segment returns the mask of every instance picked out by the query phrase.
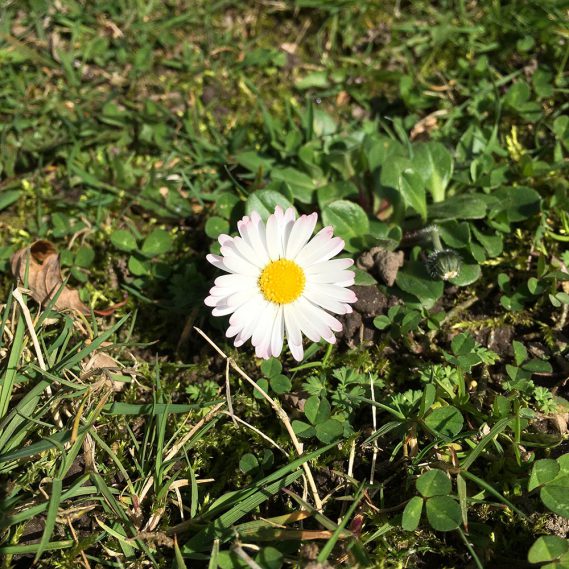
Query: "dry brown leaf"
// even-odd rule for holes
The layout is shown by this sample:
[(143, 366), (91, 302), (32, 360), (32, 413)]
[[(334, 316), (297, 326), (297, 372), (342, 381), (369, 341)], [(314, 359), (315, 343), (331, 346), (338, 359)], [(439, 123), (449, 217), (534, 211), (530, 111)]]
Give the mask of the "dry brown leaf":
[[(28, 271), (27, 287), (31, 292), (32, 298), (42, 305), (46, 305), (56, 294), (63, 284), (59, 256), (55, 247), (51, 242), (43, 240), (35, 241), (31, 246), (19, 250), (11, 258), (11, 267), (12, 273), (17, 280), (19, 286), (24, 286), (26, 274)], [(78, 291), (65, 286), (59, 295), (55, 303), (55, 310), (73, 309), (83, 314), (90, 314), (89, 308), (81, 302)]]
[(118, 392), (122, 391), (127, 384), (123, 381), (114, 381), (111, 374), (113, 372), (117, 373), (124, 366), (108, 354), (104, 352), (99, 352), (95, 351), (87, 360), (82, 362), (82, 369), (85, 374), (97, 373), (105, 377), (112, 387), (113, 391)]

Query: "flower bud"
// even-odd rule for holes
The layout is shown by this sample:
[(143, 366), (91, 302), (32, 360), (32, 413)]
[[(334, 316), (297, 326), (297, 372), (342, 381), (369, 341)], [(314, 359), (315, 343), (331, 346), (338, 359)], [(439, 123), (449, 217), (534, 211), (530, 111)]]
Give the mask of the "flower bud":
[(436, 250), (429, 255), (426, 263), (427, 269), (433, 278), (440, 279), (446, 281), (455, 278), (459, 275), (462, 263), (460, 255), (453, 250), (449, 249), (445, 249), (441, 250)]

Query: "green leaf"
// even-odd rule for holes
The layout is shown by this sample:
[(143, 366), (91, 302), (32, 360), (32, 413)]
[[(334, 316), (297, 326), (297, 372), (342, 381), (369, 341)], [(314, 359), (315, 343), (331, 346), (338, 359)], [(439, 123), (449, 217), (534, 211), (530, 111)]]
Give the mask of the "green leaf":
[(454, 355), (461, 356), (469, 354), (475, 349), (476, 343), (473, 337), (468, 333), (465, 332), (458, 334), (452, 339), (451, 344), (451, 348)]
[(149, 274), (149, 267), (145, 264), (149, 261), (144, 262), (134, 255), (130, 255), (128, 262), (128, 268), (131, 273), (136, 276), (143, 276)]
[(264, 569), (280, 569), (283, 564), (283, 553), (276, 548), (272, 546), (267, 546), (262, 549), (255, 557), (255, 561), (259, 564), (258, 565)]
[(460, 267), (460, 272), (457, 276), (448, 280), (449, 283), (462, 287), (467, 286), (477, 281), (481, 277), (482, 273), (480, 265), (476, 264), (468, 264), (462, 263)]
[(382, 315), (375, 317), (373, 321), (373, 325), (379, 330), (383, 330), (390, 326), (391, 322), (390, 318), (386, 315)]
[(551, 481), (541, 488), (540, 495), (542, 501), (551, 511), (564, 517), (569, 519), (569, 475), (564, 474)]
[(290, 168), (285, 168), (273, 169), (271, 172), (271, 180), (286, 182), (289, 186), (296, 201), (307, 204), (312, 202), (313, 194), (317, 186), (317, 184), (311, 177), (297, 169), (288, 167)]
[(427, 518), (432, 528), (436, 530), (445, 532), (455, 530), (460, 526), (461, 520), (461, 512), (460, 507), (456, 500), (448, 496), (436, 496), (426, 501), (426, 510)]
[(437, 433), (447, 437), (452, 437), (460, 433), (464, 423), (464, 419), (460, 411), (453, 406), (445, 406), (433, 410), (424, 420), (426, 425), (431, 429)]
[(294, 431), (299, 437), (304, 438), (309, 438), (315, 436), (316, 432), (315, 428), (311, 425), (305, 422), (297, 420), (292, 420), (292, 426)]
[(239, 462), (239, 467), (241, 471), (245, 474), (251, 473), (259, 468), (259, 463), (257, 459), (254, 455), (250, 453), (245, 453), (241, 458)]
[(85, 246), (81, 246), (78, 250), (75, 256), (75, 264), (80, 267), (87, 268), (91, 266), (94, 260), (95, 256), (94, 250), (90, 247)]
[(444, 283), (439, 280), (433, 280), (427, 271), (423, 263), (412, 261), (405, 264), (403, 269), (397, 273), (396, 282), (397, 286), (403, 291), (415, 296), (428, 308), (434, 305), (434, 302), (442, 296), (444, 289)]
[(531, 473), (528, 485), (528, 492), (530, 492), (536, 488), (545, 484), (551, 481), (559, 474), (560, 466), (556, 460), (552, 459), (542, 459), (535, 462)]
[(443, 202), (433, 204), (428, 207), (428, 215), (429, 219), (442, 221), (462, 219), (483, 219), (486, 215), (487, 207), (483, 197), (479, 197), (474, 194), (468, 195), (461, 194), (447, 199)]
[(327, 420), (330, 416), (331, 409), (330, 404), (326, 398), (320, 398), (317, 396), (311, 396), (306, 401), (304, 407), (304, 413), (310, 422), (314, 425), (321, 423)]
[(451, 481), (445, 473), (438, 469), (432, 469), (422, 474), (416, 481), (416, 486), (417, 490), (423, 497), (428, 498), (436, 496), (445, 496), (451, 493), (452, 486)]
[(128, 252), (132, 252), (138, 249), (138, 246), (135, 238), (130, 231), (126, 230), (116, 230), (111, 234), (110, 238), (113, 245), (117, 248), (122, 251)]
[(497, 200), (491, 209), (489, 213), (490, 218), (495, 218), (500, 212), (505, 215), (508, 222), (518, 222), (529, 218), (539, 213), (541, 206), (541, 196), (533, 189), (522, 185), (517, 187), (501, 188), (493, 192), (492, 197)]
[(142, 254), (148, 257), (153, 257), (164, 254), (172, 248), (173, 241), (172, 237), (166, 230), (160, 229), (154, 229), (146, 238), (143, 243), (142, 250)]
[(289, 378), (281, 374), (277, 374), (279, 375), (272, 376), (269, 381), (271, 388), (275, 393), (280, 394), (286, 393), (290, 392), (292, 388), (292, 384)]
[(255, 151), (245, 151), (240, 153), (235, 156), (235, 161), (246, 169), (256, 174), (260, 170), (263, 172), (268, 172), (271, 168), (274, 160), (260, 155)]
[(412, 162), (415, 169), (421, 177), (432, 196), (435, 203), (444, 201), (445, 197), (445, 192), (453, 172), (453, 159), (451, 154), (444, 145), (438, 142), (431, 141), (426, 143), (421, 143), (414, 145)]
[(519, 366), (528, 359), (528, 354), (527, 350), (523, 344), (517, 340), (513, 340), (512, 345), (514, 353), (516, 365)]
[[(264, 378), (260, 378), (257, 382), (258, 386), (266, 392), (268, 392), (269, 388), (269, 384), (268, 380)], [(258, 399), (263, 399), (263, 395), (262, 395), (256, 390), (254, 390), (253, 393), (254, 397)]]
[[(420, 417), (424, 416), (426, 412), (430, 409), (434, 402), (436, 397), (436, 387), (431, 382), (425, 386), (421, 400), (419, 411), (419, 415)], [(375, 325), (375, 319), (374, 322)]]
[(291, 202), (281, 194), (273, 190), (258, 190), (247, 197), (246, 208), (246, 214), (249, 215), (254, 211), (258, 213), (265, 222), (274, 212), (277, 205), (285, 210), (293, 206)]
[(268, 378), (275, 376), (281, 373), (282, 369), (282, 365), (278, 359), (274, 358), (272, 358), (263, 361), (260, 367), (263, 374)]
[(398, 182), (398, 188), (403, 198), (405, 205), (414, 209), (420, 215), (423, 220), (427, 220), (427, 206), (424, 182), (420, 175), (411, 169), (407, 168), (400, 172)]
[(528, 562), (537, 564), (557, 560), (569, 552), (569, 540), (556, 536), (550, 535), (552, 536), (543, 536), (537, 539), (531, 547), (528, 553)]
[(350, 197), (358, 197), (358, 189), (352, 182), (346, 181), (337, 181), (317, 188), (316, 193), (319, 207), (322, 209), (329, 204), (335, 201)]
[(320, 422), (315, 426), (316, 434), (317, 438), (322, 442), (326, 444), (330, 443), (340, 438), (343, 434), (344, 428), (341, 422), (336, 419), (330, 418), (322, 422)]
[(420, 523), (420, 519), (423, 507), (424, 500), (418, 496), (414, 496), (407, 504), (403, 512), (402, 519), (402, 528), (407, 531), (415, 531)]
[(346, 241), (346, 250), (355, 250), (349, 246), (349, 241), (355, 237), (360, 237), (369, 232), (369, 220), (364, 210), (358, 205), (352, 202), (344, 200), (338, 200), (326, 206), (322, 211), (322, 217), (324, 225), (329, 225), (333, 226), (335, 233)]
[(0, 192), (0, 211), (7, 208), (14, 203), (19, 199), (21, 194), (20, 190), (10, 190), (6, 191)]
[(216, 216), (212, 216), (206, 221), (205, 228), (205, 232), (207, 236), (213, 239), (217, 239), (218, 236), (222, 234), (226, 234), (229, 232), (230, 228), (229, 222), (221, 217)]

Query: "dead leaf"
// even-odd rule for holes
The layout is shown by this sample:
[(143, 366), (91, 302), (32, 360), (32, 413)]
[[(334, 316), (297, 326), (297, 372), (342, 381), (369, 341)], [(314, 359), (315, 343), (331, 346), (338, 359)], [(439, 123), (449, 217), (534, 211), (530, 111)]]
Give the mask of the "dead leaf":
[(95, 352), (87, 361), (83, 361), (82, 368), (85, 376), (95, 374), (104, 376), (106, 381), (110, 383), (113, 391), (118, 392), (122, 391), (126, 385), (125, 381), (112, 380), (112, 375), (113, 373), (117, 374), (124, 366), (108, 354), (104, 352)]
[[(30, 246), (17, 251), (11, 258), (11, 270), (18, 283), (18, 286), (24, 286), (27, 270), (27, 287), (31, 292), (32, 297), (40, 304), (44, 306), (54, 297), (63, 284), (59, 256), (55, 247), (50, 241), (40, 240), (35, 242)], [(64, 286), (55, 303), (55, 309), (60, 311), (68, 309), (75, 310), (83, 314), (90, 314), (89, 308), (81, 302), (78, 291)]]

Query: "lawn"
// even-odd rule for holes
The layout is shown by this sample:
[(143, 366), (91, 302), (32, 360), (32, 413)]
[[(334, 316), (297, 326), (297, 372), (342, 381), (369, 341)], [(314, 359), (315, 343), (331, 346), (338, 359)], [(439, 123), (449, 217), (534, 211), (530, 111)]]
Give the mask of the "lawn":
[[(4, 0), (0, 12), (0, 568), (260, 568), (569, 568), (569, 247), (569, 74), (568, 1), (280, 0), (272, 1)], [(302, 230), (320, 235), (295, 257), (287, 254)], [(254, 292), (263, 301), (239, 311), (229, 304)], [(221, 275), (251, 264), (259, 264), (260, 276)], [(237, 258), (253, 229), (264, 242)], [(221, 283), (237, 283), (241, 283), (222, 298)], [(311, 257), (315, 273), (299, 260)]]

